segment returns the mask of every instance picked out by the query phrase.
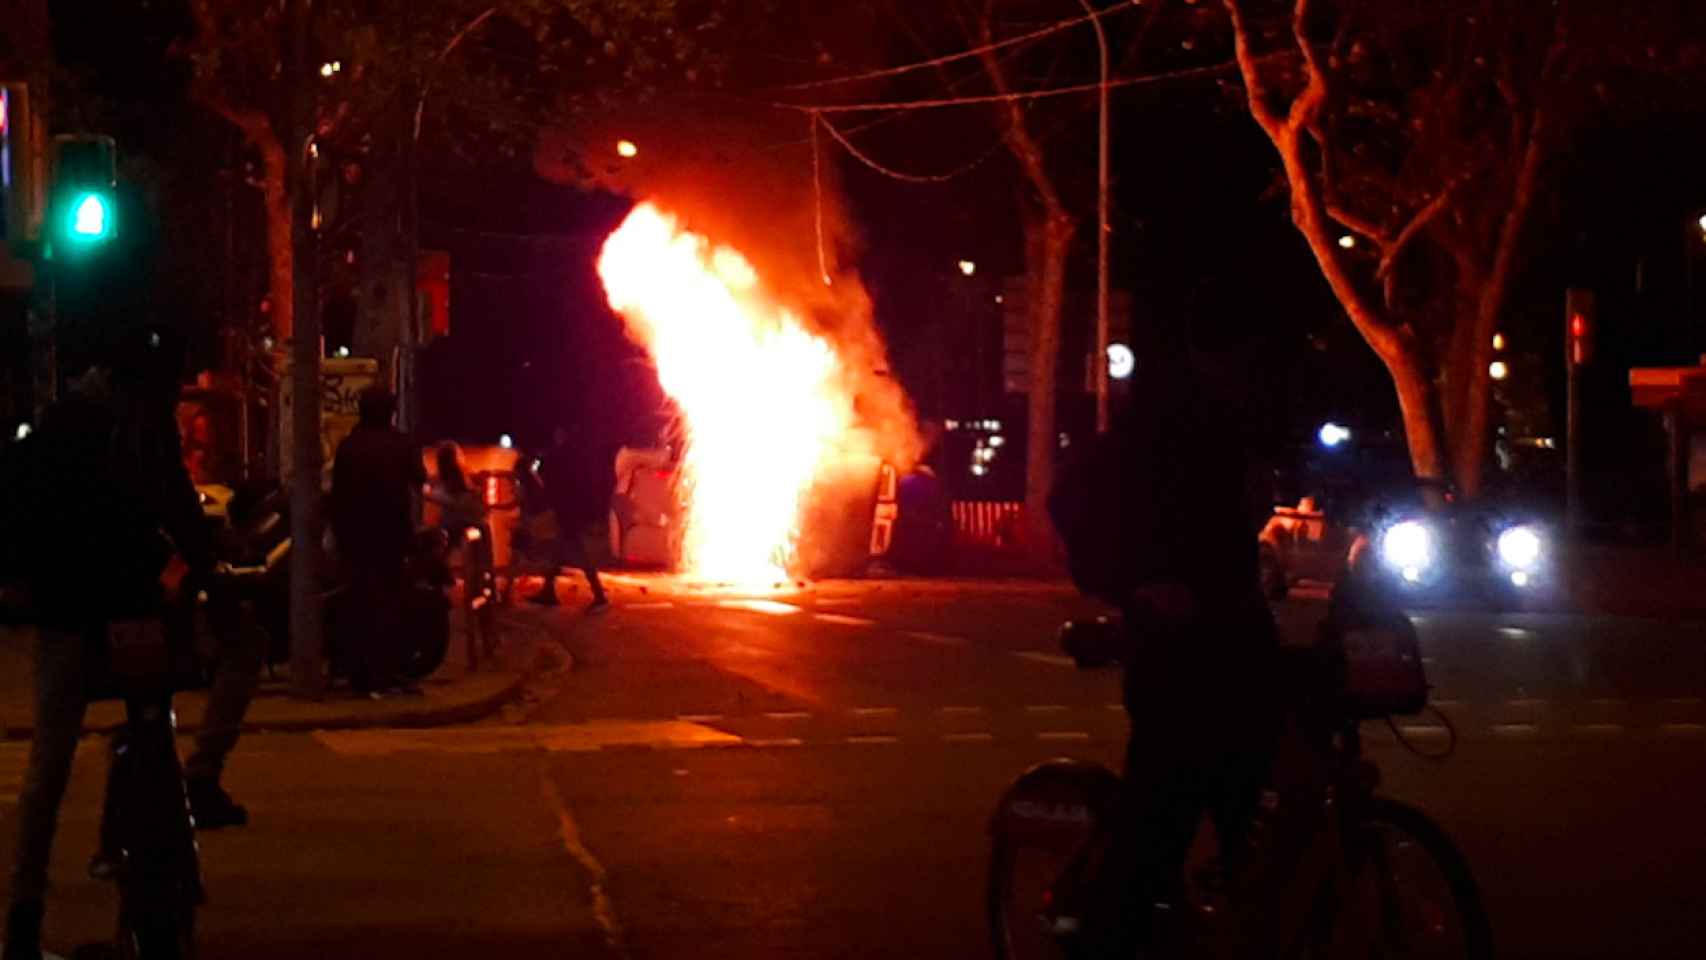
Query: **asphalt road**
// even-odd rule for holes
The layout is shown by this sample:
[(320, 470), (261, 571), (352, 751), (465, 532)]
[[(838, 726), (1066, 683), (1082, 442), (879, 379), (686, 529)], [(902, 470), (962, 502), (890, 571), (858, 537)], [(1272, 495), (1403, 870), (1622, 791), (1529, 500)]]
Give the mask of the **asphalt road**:
[[(562, 691), (525, 725), (251, 738), (234, 764), (230, 783), (255, 812), (254, 826), (203, 841), (212, 901), (203, 916), (207, 957), (527, 955), (654, 958), (986, 957), (981, 897), (987, 815), (1005, 783), (1033, 762), (1061, 754), (1113, 762), (1126, 734), (1114, 674), (1074, 671), (1051, 647), (1060, 620), (1092, 610), (1067, 591), (985, 583), (825, 584), (804, 598), (757, 602), (657, 589), (602, 618), (556, 615), (579, 664)], [(1383, 730), (1371, 733), (1371, 752), (1386, 773), (1385, 791), (1427, 809), (1464, 849), (1486, 893), (1504, 957), (1696, 957), (1706, 936), (1706, 701), (1706, 625), (1430, 613), (1420, 622), (1437, 704), (1462, 733), (1457, 755), (1441, 765), (1410, 757)], [(50, 932), (64, 946), (106, 925), (110, 892), (78, 875), (92, 835), (100, 760), (90, 745), (80, 755)], [(1320, 604), (1298, 598), (1281, 611), (1290, 632), (1307, 632)], [(1441, 742), (1435, 718), (1402, 721), (1424, 747)], [(0, 747), (0, 780), (17, 766), (16, 746)]]

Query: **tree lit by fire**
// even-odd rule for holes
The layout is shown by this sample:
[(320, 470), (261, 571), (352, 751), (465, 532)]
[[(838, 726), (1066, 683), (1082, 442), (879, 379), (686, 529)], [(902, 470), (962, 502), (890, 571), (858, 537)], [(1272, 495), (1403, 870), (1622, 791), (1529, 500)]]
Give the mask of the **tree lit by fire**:
[(676, 218), (649, 202), (639, 205), (606, 241), (597, 266), (612, 308), (623, 317), (630, 335), (650, 353), (662, 387), (678, 406), (688, 426), (680, 476), (687, 509), (681, 563), (684, 572), (705, 580), (758, 585), (784, 579), (798, 541), (802, 504), (821, 472), (835, 461), (854, 428), (854, 399), (840, 374), (841, 359), (829, 342), (807, 330), (797, 316), (771, 299), (749, 261), (737, 251), (681, 229)]

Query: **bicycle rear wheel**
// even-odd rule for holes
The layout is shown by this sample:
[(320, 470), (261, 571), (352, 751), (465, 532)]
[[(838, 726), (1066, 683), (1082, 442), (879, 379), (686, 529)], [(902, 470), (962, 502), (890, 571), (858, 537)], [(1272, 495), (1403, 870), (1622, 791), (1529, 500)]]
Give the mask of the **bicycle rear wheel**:
[(1366, 816), (1345, 837), (1350, 871), (1324, 898), (1317, 938), (1305, 955), (1313, 960), (1412, 960), (1490, 960), (1494, 951), (1491, 927), (1477, 885), (1464, 858), (1437, 823), (1416, 809), (1382, 797), (1373, 800)]
[(1087, 882), (1082, 865), (1100, 838), (1098, 828), (1110, 807), (1119, 782), (1112, 772), (1098, 766), (1060, 760), (1037, 767), (1019, 779), (1003, 798), (991, 827), (992, 852), (986, 890), (988, 919), (994, 955), (998, 960), (1038, 960), (1064, 957), (1058, 923), (1077, 914), (1073, 904), (1059, 901), (1071, 898), (1071, 887)]

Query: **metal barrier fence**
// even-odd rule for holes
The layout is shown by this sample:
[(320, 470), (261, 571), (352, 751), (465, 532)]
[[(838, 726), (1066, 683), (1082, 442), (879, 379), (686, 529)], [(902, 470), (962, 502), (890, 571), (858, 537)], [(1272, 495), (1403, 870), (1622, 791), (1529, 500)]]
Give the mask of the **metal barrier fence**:
[(956, 544), (990, 547), (1012, 546), (1019, 542), (1023, 520), (1023, 503), (1019, 501), (953, 501), (951, 507)]

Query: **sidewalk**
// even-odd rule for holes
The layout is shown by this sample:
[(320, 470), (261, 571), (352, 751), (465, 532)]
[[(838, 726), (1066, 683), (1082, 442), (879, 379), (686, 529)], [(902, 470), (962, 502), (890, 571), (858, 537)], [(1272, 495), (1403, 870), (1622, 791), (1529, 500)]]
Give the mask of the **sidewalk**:
[(1706, 620), (1706, 562), (1678, 555), (1663, 546), (1570, 545), (1561, 556), (1561, 581), (1564, 607), (1583, 614), (1671, 620)]
[[(422, 685), (423, 696), (373, 700), (354, 696), (342, 687), (329, 691), (313, 701), (290, 695), (287, 663), (277, 666), (277, 677), (264, 676), (243, 728), (247, 731), (294, 731), (372, 727), (423, 727), (469, 722), (494, 713), (519, 695), (544, 646), (551, 644), (544, 621), (527, 610), (500, 610), (503, 646), (495, 660), (483, 663), (480, 672), (468, 671), (460, 622), (453, 623), (453, 641), (444, 665)], [(0, 726), (6, 739), (28, 739), (33, 733), (32, 676), (29, 650), (34, 638), (29, 630), (0, 628)], [(205, 691), (180, 693), (175, 699), (181, 732), (195, 732), (207, 703)], [(115, 702), (92, 703), (85, 722), (86, 732), (110, 730), (123, 721), (123, 705)]]

